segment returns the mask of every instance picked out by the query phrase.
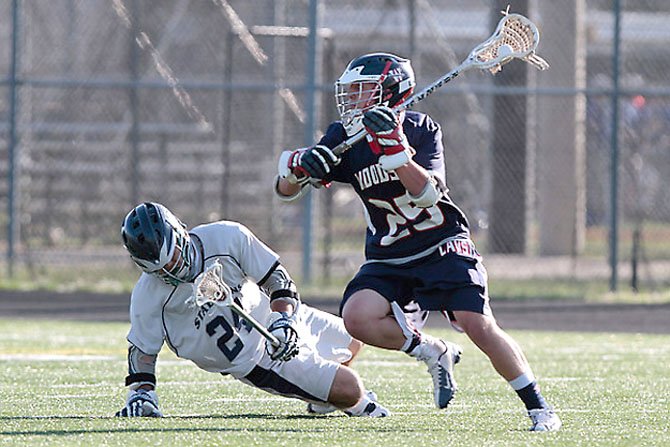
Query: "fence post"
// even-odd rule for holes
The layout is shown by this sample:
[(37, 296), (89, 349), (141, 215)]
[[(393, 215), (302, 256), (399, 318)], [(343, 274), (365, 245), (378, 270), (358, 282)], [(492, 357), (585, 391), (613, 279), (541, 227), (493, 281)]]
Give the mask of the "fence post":
[(617, 289), (618, 275), (618, 190), (619, 144), (618, 138), (619, 110), (619, 83), (621, 23), (621, 5), (620, 0), (614, 0), (614, 21), (612, 67), (613, 71), (612, 78), (611, 105), (612, 103), (611, 126), (611, 152), (610, 175), (610, 217), (609, 240), (610, 282), (610, 291), (614, 293)]
[(20, 194), (19, 187), (19, 175), (20, 167), (18, 162), (17, 125), (18, 101), (18, 91), (20, 81), (17, 76), (19, 60), (19, 37), (20, 33), (19, 12), (19, 0), (12, 0), (12, 23), (9, 83), (9, 125), (8, 148), (8, 217), (7, 240), (7, 255), (8, 273), (11, 278), (14, 274), (15, 246), (20, 234), (20, 209), (19, 198)]
[[(308, 43), (306, 63), (306, 87), (305, 91), (306, 97), (306, 118), (304, 138), (304, 145), (309, 146), (313, 144), (316, 130), (317, 117), (316, 116), (317, 108), (316, 104), (317, 100), (316, 96), (318, 87), (316, 83), (317, 79), (317, 64), (318, 60), (317, 53), (317, 34), (319, 23), (318, 11), (319, 9), (319, 0), (310, 0), (309, 7), (309, 28)], [(313, 248), (312, 239), (312, 228), (313, 224), (312, 207), (312, 196), (309, 192), (303, 199), (303, 246), (302, 269), (303, 280), (306, 284), (311, 282), (311, 272)]]

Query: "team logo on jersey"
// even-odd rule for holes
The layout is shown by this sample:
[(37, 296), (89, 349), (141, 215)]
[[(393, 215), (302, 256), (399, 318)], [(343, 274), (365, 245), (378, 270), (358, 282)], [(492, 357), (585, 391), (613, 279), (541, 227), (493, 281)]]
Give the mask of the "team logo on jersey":
[(205, 302), (199, 309), (196, 315), (194, 322), (196, 329), (199, 329), (201, 325), (202, 320), (207, 314), (210, 309), (214, 306), (214, 302)]
[(375, 164), (364, 168), (355, 173), (354, 174), (361, 191), (366, 189), (372, 186), (391, 181), (395, 181), (399, 179), (395, 171), (388, 172), (383, 169), (380, 164)]
[(481, 256), (476, 249), (475, 244), (471, 240), (467, 239), (457, 239), (453, 240), (450, 240), (443, 244), (438, 247), (439, 253), (441, 257), (449, 253), (455, 253), (455, 254), (473, 259), (481, 259)]

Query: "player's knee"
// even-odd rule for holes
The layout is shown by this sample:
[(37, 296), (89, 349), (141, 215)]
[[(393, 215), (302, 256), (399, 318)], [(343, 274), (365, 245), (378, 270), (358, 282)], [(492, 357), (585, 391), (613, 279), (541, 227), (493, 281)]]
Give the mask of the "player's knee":
[(467, 313), (467, 316), (458, 317), (457, 321), (469, 338), (477, 342), (483, 343), (493, 338), (498, 338), (500, 329), (495, 320), (491, 317), (479, 314), (471, 313)]
[(359, 376), (355, 371), (341, 365), (338, 369), (329, 394), (329, 402), (340, 408), (347, 408), (355, 405), (363, 395), (364, 389)]
[(347, 331), (355, 338), (362, 340), (366, 340), (369, 331), (376, 326), (375, 322), (384, 318), (389, 313), (390, 305), (384, 298), (374, 292), (368, 291), (361, 291), (353, 295), (346, 303), (342, 311), (342, 316)]
[(347, 306), (343, 309), (342, 316), (347, 332), (355, 338), (358, 339), (364, 338), (366, 326), (370, 320), (366, 317), (366, 313), (362, 309), (358, 309), (358, 306)]

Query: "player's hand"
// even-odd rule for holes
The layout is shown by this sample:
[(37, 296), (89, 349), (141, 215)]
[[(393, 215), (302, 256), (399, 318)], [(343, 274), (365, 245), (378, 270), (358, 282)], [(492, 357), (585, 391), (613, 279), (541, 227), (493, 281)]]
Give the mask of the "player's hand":
[(291, 318), (284, 312), (272, 312), (269, 317), (268, 322), (268, 331), (278, 339), (280, 345), (276, 347), (271, 344), (269, 340), (266, 341), (266, 349), (271, 358), (274, 360), (288, 361), (297, 355), (299, 351), (298, 340), (298, 335), (295, 320)]
[(334, 154), (328, 147), (321, 145), (317, 145), (307, 148), (302, 148), (291, 151), (284, 151), (281, 155), (279, 160), (278, 171), (280, 177), (288, 180), (292, 183), (306, 183), (309, 178), (321, 180), (331, 171), (332, 167), (338, 165), (341, 158)]
[(163, 416), (158, 407), (158, 396), (154, 390), (149, 390), (139, 389), (137, 390), (132, 390), (129, 392), (126, 404), (121, 410), (116, 413), (115, 417), (163, 417)]
[(340, 157), (334, 154), (327, 146), (321, 145), (316, 145), (305, 150), (297, 160), (297, 170), (304, 172), (312, 178), (317, 179), (323, 179), (327, 174), (331, 172), (332, 168), (340, 163)]
[(369, 136), (368, 141), (373, 152), (380, 155), (393, 155), (409, 149), (407, 140), (402, 128), (398, 114), (395, 110), (385, 106), (378, 106), (366, 112), (363, 118), (363, 123)]

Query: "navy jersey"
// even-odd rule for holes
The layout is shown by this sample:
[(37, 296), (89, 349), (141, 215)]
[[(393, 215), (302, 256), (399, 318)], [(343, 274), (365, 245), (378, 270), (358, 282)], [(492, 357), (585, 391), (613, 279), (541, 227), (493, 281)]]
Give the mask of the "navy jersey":
[[(362, 140), (342, 155), (342, 160), (324, 180), (351, 184), (364, 204), (368, 224), (365, 253), (368, 260), (410, 260), (428, 253), (445, 240), (456, 236), (469, 237), (467, 219), (445, 193), (436, 205), (429, 208), (419, 208), (410, 203), (406, 190), (395, 173), (384, 171), (378, 163), (378, 156), (373, 153), (366, 140)], [(413, 160), (435, 176), (442, 184), (446, 184), (441, 127), (427, 115), (412, 111), (406, 111), (402, 126), (409, 144), (416, 152)], [(319, 143), (332, 149), (347, 138), (344, 128), (340, 122), (333, 122)]]

